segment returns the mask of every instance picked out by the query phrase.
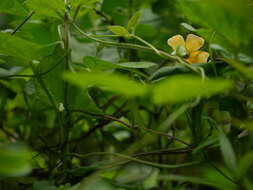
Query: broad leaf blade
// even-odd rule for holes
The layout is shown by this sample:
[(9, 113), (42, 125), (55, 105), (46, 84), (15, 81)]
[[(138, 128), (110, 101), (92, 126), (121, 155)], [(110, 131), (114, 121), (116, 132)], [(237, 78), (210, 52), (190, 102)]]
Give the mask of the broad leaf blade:
[(253, 67), (249, 67), (245, 66), (239, 62), (231, 59), (222, 59), (233, 67), (235, 68), (246, 77), (252, 80), (253, 80)]
[(35, 11), (36, 14), (39, 14), (44, 16), (51, 17), (60, 18), (60, 14), (62, 14), (62, 16), (65, 9), (65, 5), (63, 0), (55, 0), (51, 1), (45, 0), (27, 0), (25, 3), (28, 7), (30, 10)]
[(164, 80), (159, 83), (154, 85), (153, 91), (154, 97), (154, 101), (156, 104), (173, 103), (179, 103), (183, 101), (189, 100), (193, 98), (199, 97), (209, 97), (209, 96), (224, 92), (228, 90), (233, 86), (232, 82), (228, 80), (218, 79), (208, 79), (204, 80), (199, 77), (192, 75), (177, 75)]
[(247, 154), (242, 157), (239, 163), (237, 171), (237, 178), (239, 179), (245, 176), (245, 175), (252, 165), (253, 163), (253, 152), (248, 152)]
[(130, 34), (127, 29), (121, 26), (115, 26), (117, 25), (113, 26), (110, 26), (108, 27), (110, 31), (111, 30), (114, 34), (121, 36), (127, 37), (131, 35)]
[(84, 57), (83, 61), (86, 67), (92, 71), (98, 71), (109, 70), (117, 68), (118, 68), (121, 67), (116, 64), (114, 64), (110, 62), (99, 59), (95, 57), (89, 56), (85, 56), (87, 57)]
[(26, 16), (27, 14), (27, 12), (20, 2), (17, 0), (1, 0), (0, 7), (0, 13), (5, 13), (15, 15), (22, 16)]
[(0, 53), (13, 57), (20, 59), (20, 62), (24, 61), (28, 63), (28, 62), (33, 60), (35, 59), (39, 59), (40, 57), (40, 53), (42, 46), (39, 45), (23, 39), (15, 36), (11, 36), (10, 34), (2, 32), (0, 32)]
[(65, 80), (66, 79), (70, 82), (83, 88), (87, 88), (91, 86), (96, 86), (106, 90), (113, 91), (124, 95), (128, 97), (144, 96), (145, 95), (147, 90), (145, 86), (128, 78), (127, 77), (116, 74), (94, 73), (90, 73), (86, 72), (88, 73), (77, 73), (79, 74), (67, 73), (64, 76)]
[(139, 11), (135, 13), (131, 18), (128, 23), (127, 28), (128, 31), (133, 31), (134, 32), (136, 27), (139, 23), (141, 15), (141, 12)]
[(222, 130), (223, 129), (218, 130), (220, 131), (220, 135), (219, 135), (221, 151), (223, 156), (223, 158), (228, 168), (232, 170), (233, 171), (235, 171), (237, 167), (236, 158), (235, 153), (231, 144), (229, 140), (226, 136)]
[(0, 177), (1, 175), (6, 176), (21, 176), (26, 174), (30, 172), (31, 168), (29, 161), (30, 158), (31, 160), (31, 155), (28, 149), (22, 145), (14, 144), (11, 144), (7, 145), (0, 145)]

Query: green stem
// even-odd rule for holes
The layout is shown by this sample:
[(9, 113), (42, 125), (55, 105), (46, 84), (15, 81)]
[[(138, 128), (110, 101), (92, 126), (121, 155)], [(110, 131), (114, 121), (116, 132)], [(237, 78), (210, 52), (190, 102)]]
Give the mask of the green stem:
[[(65, 80), (64, 82), (64, 106), (66, 113), (66, 115), (61, 115), (65, 118), (64, 124), (61, 129), (63, 134), (63, 138), (61, 144), (62, 151), (61, 160), (62, 158), (64, 168), (69, 168), (71, 164), (69, 159), (68, 159), (66, 155), (69, 153), (69, 142), (68, 144), (69, 138), (69, 131), (71, 123), (71, 113), (69, 112), (68, 103), (69, 86), (67, 82)], [(70, 63), (70, 53), (69, 55), (70, 49), (70, 44), (69, 40), (70, 32), (70, 27), (69, 12), (67, 7), (68, 1), (69, 0), (65, 0), (66, 7), (66, 11), (64, 15), (63, 32), (64, 32), (63, 37), (64, 48), (66, 55), (64, 65), (64, 72), (65, 72), (69, 71), (71, 66)]]
[(154, 46), (143, 39), (135, 35), (131, 35), (131, 36), (141, 42), (149, 47), (153, 50), (155, 51), (153, 52), (156, 52), (160, 57), (161, 54), (159, 50), (154, 47)]
[[(75, 23), (72, 23), (72, 25), (76, 31), (87, 38), (97, 42), (105, 45), (119, 47), (129, 49), (136, 49), (145, 51), (149, 51), (154, 52), (154, 51), (155, 50), (150, 47), (140, 45), (136, 44), (128, 43), (121, 43), (108, 41), (99, 39), (94, 37), (94, 35), (90, 35), (81, 30)], [(158, 51), (160, 56), (165, 57), (171, 60), (175, 60), (174, 61), (178, 59), (178, 57), (174, 56), (171, 55), (163, 51), (159, 50)]]
[[(121, 158), (131, 161), (146, 165), (155, 167), (160, 168), (164, 168), (169, 169), (185, 167), (194, 165), (195, 164), (200, 163), (198, 162), (192, 162), (181, 164), (170, 165), (166, 164), (161, 164), (148, 161), (139, 159), (134, 157), (118, 153), (106, 152), (95, 152), (91, 153), (85, 154), (84, 155), (76, 153), (71, 153), (70, 156), (76, 156), (74, 157), (84, 158), (92, 156), (109, 155), (115, 156)], [(118, 160), (117, 161), (118, 163)]]
[(90, 35), (81, 30), (76, 24), (72, 22), (72, 25), (79, 33), (87, 38), (102, 44), (110, 46), (119, 47), (129, 49), (135, 49), (140, 50), (153, 52), (160, 56), (168, 59), (173, 61), (177, 61), (181, 64), (189, 68), (193, 71), (199, 74), (203, 77), (203, 72), (198, 68), (191, 65), (187, 63), (183, 60), (180, 57), (171, 55), (161, 50), (159, 50), (152, 45), (139, 37), (134, 35), (132, 37), (136, 38), (138, 40), (147, 45), (148, 46), (137, 45), (139, 44), (125, 43), (121, 43), (103, 40), (96, 38), (95, 35)]

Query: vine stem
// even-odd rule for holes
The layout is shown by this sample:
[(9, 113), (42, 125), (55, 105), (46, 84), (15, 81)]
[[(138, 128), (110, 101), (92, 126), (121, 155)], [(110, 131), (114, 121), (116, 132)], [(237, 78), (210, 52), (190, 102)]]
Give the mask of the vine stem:
[[(63, 38), (64, 48), (65, 52), (67, 53), (65, 59), (65, 63), (64, 68), (65, 72), (69, 70), (69, 59), (70, 59), (69, 55), (68, 51), (69, 53), (69, 21), (68, 12), (66, 12), (64, 16), (64, 34)], [(67, 110), (68, 108), (68, 83), (66, 82), (64, 82), (64, 106)], [(69, 1), (65, 0), (65, 4), (66, 3)]]
[[(148, 46), (145, 46), (136, 44), (128, 43), (121, 43), (104, 40), (98, 39), (96, 35), (92, 35), (88, 34), (80, 29), (80, 27), (76, 24), (72, 22), (71, 23), (72, 25), (77, 32), (89, 39), (105, 45), (116, 47), (119, 47), (129, 49), (135, 49), (145, 51), (153, 52), (157, 54), (159, 56), (166, 58), (170, 60), (175, 61), (187, 67), (193, 71), (199, 74), (203, 77), (203, 71), (197, 67), (195, 67), (185, 62), (184, 60), (177, 56), (171, 55), (168, 53), (161, 50), (159, 50), (152, 45), (139, 37), (135, 35), (131, 36), (133, 37), (139, 41), (140, 41), (146, 45)], [(115, 37), (117, 36), (113, 36), (111, 37)], [(99, 34), (98, 37), (100, 37)]]
[(155, 52), (160, 56), (161, 55), (160, 51), (151, 44), (139, 37), (135, 35), (132, 35), (130, 36), (136, 39), (149, 47), (153, 50), (155, 51), (153, 52)]
[[(90, 153), (82, 155), (83, 154), (74, 153), (68, 154), (71, 156), (79, 157), (80, 158), (84, 158), (92, 156), (106, 155), (110, 155), (125, 159), (131, 161), (139, 163), (146, 165), (147, 165), (159, 168), (164, 168), (169, 169), (185, 167), (194, 165), (195, 164), (200, 163), (198, 162), (192, 162), (181, 164), (171, 165), (165, 164), (161, 164), (148, 161), (140, 159), (130, 156), (118, 153), (106, 152), (94, 152)], [(106, 166), (105, 168), (107, 168)], [(102, 167), (101, 169), (103, 169)]]
[[(61, 143), (61, 147), (62, 151), (61, 154), (61, 158), (63, 163), (64, 169), (67, 168), (71, 167), (71, 163), (69, 159), (68, 160), (67, 155), (69, 152), (69, 143), (68, 145), (69, 139), (69, 129), (70, 129), (69, 125), (73, 125), (71, 123), (71, 113), (69, 112), (68, 103), (69, 86), (67, 82), (65, 80), (64, 83), (64, 109), (66, 112), (61, 113), (61, 117), (64, 117), (64, 125), (62, 125), (60, 130), (61, 130), (63, 135)], [(70, 51), (70, 25), (68, 5), (68, 0), (64, 0), (65, 6), (66, 8), (63, 20), (63, 38), (62, 38), (64, 46), (64, 50), (66, 54), (64, 64), (64, 72), (66, 72), (70, 70), (70, 60), (71, 56)]]
[[(140, 45), (136, 44), (128, 43), (121, 43), (109, 41), (103, 40), (97, 38), (93, 35), (90, 35), (81, 30), (75, 23), (72, 23), (72, 25), (76, 31), (87, 38), (102, 44), (106, 44), (104, 45), (119, 47), (129, 49), (137, 49), (146, 51), (150, 51), (155, 52), (153, 51), (155, 50), (150, 47)], [(168, 59), (176, 61), (178, 58), (175, 56), (173, 56), (161, 50), (156, 50), (159, 51), (158, 55), (164, 57), (168, 58)], [(156, 51), (155, 53), (157, 53)]]

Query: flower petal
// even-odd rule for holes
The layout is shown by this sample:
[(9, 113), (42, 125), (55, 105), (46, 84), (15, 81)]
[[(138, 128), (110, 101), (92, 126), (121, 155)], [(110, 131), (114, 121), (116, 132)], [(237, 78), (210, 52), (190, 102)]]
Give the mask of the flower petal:
[(204, 51), (195, 51), (197, 52), (192, 52), (189, 57), (190, 58), (186, 59), (187, 62), (191, 64), (202, 63), (206, 63), (208, 61), (209, 53)]
[(193, 34), (189, 34), (186, 39), (186, 48), (189, 52), (193, 52), (199, 50), (202, 46), (203, 48), (204, 43), (205, 43), (204, 39), (200, 37)]
[(179, 35), (176, 35), (168, 39), (167, 43), (169, 43), (167, 44), (173, 48), (173, 50), (176, 50), (178, 46), (182, 45), (180, 46), (185, 46), (185, 42), (183, 36)]

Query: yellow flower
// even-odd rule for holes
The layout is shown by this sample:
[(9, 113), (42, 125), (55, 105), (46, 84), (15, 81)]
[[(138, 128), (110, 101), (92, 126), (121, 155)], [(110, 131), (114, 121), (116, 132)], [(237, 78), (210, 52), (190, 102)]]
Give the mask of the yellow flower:
[(170, 46), (176, 51), (178, 50), (178, 48), (182, 47), (187, 51), (188, 57), (186, 60), (187, 62), (191, 64), (198, 63), (206, 63), (208, 59), (210, 53), (203, 51), (198, 50), (203, 46), (205, 42), (203, 38), (200, 37), (193, 34), (189, 34), (186, 39), (186, 40), (180, 35), (176, 35), (168, 39), (167, 43)]

